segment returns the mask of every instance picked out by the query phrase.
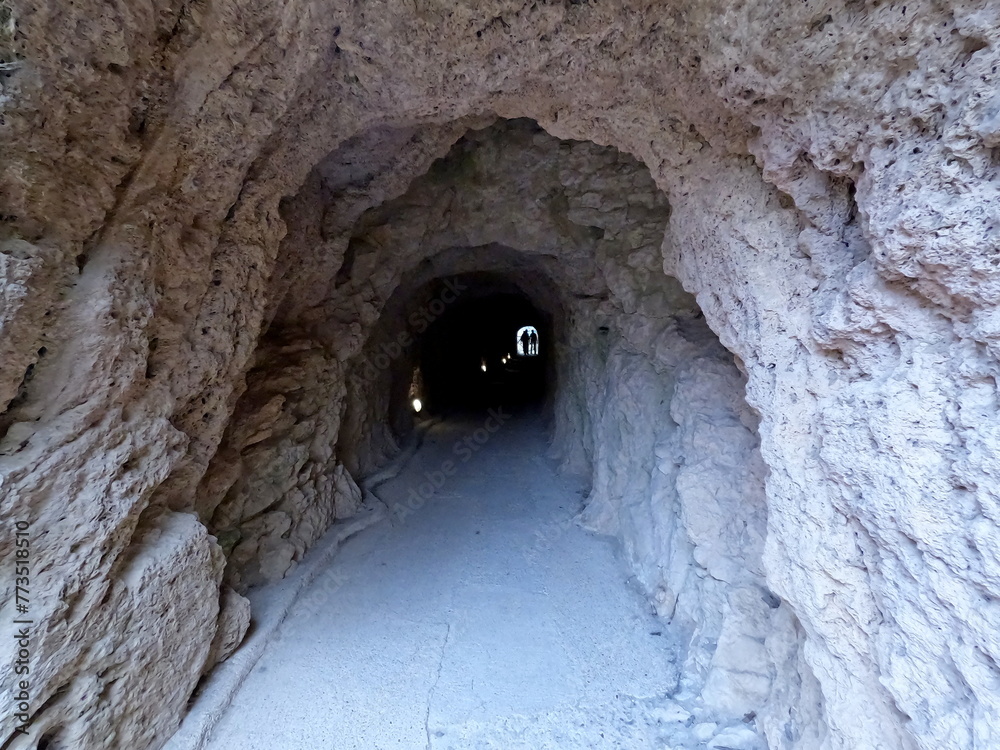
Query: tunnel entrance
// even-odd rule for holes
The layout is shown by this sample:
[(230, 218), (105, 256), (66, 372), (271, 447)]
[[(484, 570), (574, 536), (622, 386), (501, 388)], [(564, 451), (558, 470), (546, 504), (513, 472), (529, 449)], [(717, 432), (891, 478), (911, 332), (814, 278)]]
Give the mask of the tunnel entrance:
[[(765, 651), (747, 666), (746, 643), (762, 644), (773, 630), (794, 641), (795, 620), (773, 616), (775, 597), (765, 595), (761, 558), (767, 519), (756, 416), (744, 400), (746, 381), (736, 362), (707, 324), (697, 302), (664, 267), (671, 254), (671, 206), (642, 163), (612, 148), (553, 138), (531, 121), (500, 121), (460, 137), (400, 194), (344, 219), (338, 213), (371, 178), (342, 165), (364, 162), (375, 135), (346, 144), (319, 166), (300, 197), (284, 206), (290, 247), (313, 243), (330, 273), (318, 284), (291, 267), (284, 281), (290, 291), (279, 306), (241, 401), (247, 417), (233, 425), (225, 457), (239, 456), (238, 464), (217, 463), (203, 485), (218, 494), (211, 531), (233, 543), (227, 572), (229, 582), (241, 589), (282, 578), (329, 524), (380, 504), (399, 525), (449, 517), (447, 502), (464, 502), (456, 535), (489, 522), (497, 506), (507, 508), (502, 521), (528, 535), (513, 546), (527, 549), (555, 544), (579, 527), (616, 537), (635, 584), (681, 643), (687, 686), (705, 696), (704, 715), (743, 717), (765, 704), (777, 666)], [(545, 455), (581, 488), (535, 499), (530, 481), (512, 495), (510, 476), (527, 477)], [(372, 479), (408, 456), (397, 495), (379, 499)], [(419, 136), (408, 130), (384, 141), (407, 145)], [(428, 545), (447, 550), (452, 542), (437, 533)], [(493, 558), (478, 564), (487, 579)], [(500, 528), (497, 547), (511, 547)]]
[[(545, 453), (587, 484), (582, 510), (530, 523), (550, 540), (577, 522), (618, 539), (637, 587), (683, 645), (682, 693), (702, 700), (666, 715), (700, 731), (733, 716), (766, 732), (771, 748), (1000, 746), (996, 436), (998, 341), (995, 210), (1000, 138), (995, 94), (997, 3), (724, 3), (472, 3), (222, 2), (117, 3), (0, 0), (0, 84), (5, 138), (0, 185), (0, 484), (7, 531), (0, 550), (20, 553), (8, 595), (30, 577), (30, 676), (0, 668), (0, 693), (32, 692), (20, 716), (7, 712), (2, 749), (156, 748), (176, 724), (196, 683), (242, 641), (252, 616), (244, 594), (289, 577), (330, 528), (377, 511), (372, 479), (407, 456), (417, 456), (417, 484), (443, 474), (444, 455), (413, 452), (415, 414), (445, 415), (499, 399), (544, 405), (546, 438), (534, 440), (525, 467)], [(428, 332), (408, 323), (422, 288), (485, 272), (507, 279), (530, 301), (508, 346), (486, 321), (507, 303), (463, 300)], [(432, 682), (402, 696), (431, 695), (476, 608), (429, 596), (431, 633), (401, 650), (402, 629), (383, 628), (372, 652), (395, 654), (404, 675), (426, 668)], [(447, 537), (394, 538), (419, 550), (469, 551), (488, 509), (482, 486), (517, 471), (484, 460), (469, 477), (463, 519)], [(353, 650), (349, 620), (315, 632), (323, 656)], [(693, 747), (752, 747), (755, 742), (734, 734), (691, 737)], [(429, 707), (399, 746), (433, 746)], [(482, 588), (502, 586), (495, 556), (476, 570)], [(357, 599), (387, 578), (376, 568), (358, 572)], [(523, 529), (516, 497), (492, 531)], [(319, 691), (301, 696), (306, 728), (325, 705)], [(513, 746), (448, 737), (439, 747)], [(435, 521), (451, 518), (445, 491)], [(544, 594), (567, 598), (559, 579)], [(370, 725), (394, 717), (391, 704)]]
[(545, 330), (543, 315), (526, 297), (512, 294), (498, 294), (457, 304), (430, 327), (419, 347), (418, 365), (423, 381), (424, 407), (428, 413), (445, 416), (456, 412), (502, 405), (513, 409), (541, 405), (547, 392), (547, 358), (545, 347), (537, 347), (537, 355), (530, 356), (518, 352), (518, 333), (529, 327), (534, 331)]

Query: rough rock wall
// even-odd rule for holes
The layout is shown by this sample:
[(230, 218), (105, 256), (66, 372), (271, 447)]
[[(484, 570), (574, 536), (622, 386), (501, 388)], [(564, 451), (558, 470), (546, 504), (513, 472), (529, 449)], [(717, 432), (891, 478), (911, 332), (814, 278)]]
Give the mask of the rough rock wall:
[[(486, 13), (476, 4), (361, 4), (244, 0), (160, 5), (17, 2), (4, 36), (0, 387), (8, 409), (1, 419), (2, 552), (10, 551), (10, 520), (27, 517), (40, 529), (35, 554), (53, 565), (38, 572), (37, 705), (90, 679), (100, 692), (111, 683), (101, 651), (118, 603), (104, 598), (144, 537), (172, 513), (195, 510), (198, 485), (237, 406), (262, 328), (282, 303), (281, 197), (295, 194), (313, 168), (341, 145), (386, 126), (442, 125), (485, 114), (534, 117), (555, 135), (610, 143), (644, 161), (672, 203), (666, 269), (696, 295), (709, 324), (747, 371), (747, 398), (760, 416), (761, 454), (767, 466), (767, 583), (795, 612), (807, 641), (803, 655), (824, 693), (825, 748), (987, 747), (997, 744), (998, 501), (996, 487), (996, 116), (997, 7), (976, 2), (684, 2), (670, 6), (499, 2)], [(212, 640), (210, 608), (173, 631), (166, 614), (146, 612), (142, 625), (179, 644)], [(108, 690), (94, 719), (95, 736), (126, 728), (129, 707)], [(194, 671), (182, 670), (164, 694), (185, 695)], [(150, 719), (161, 736), (177, 721), (167, 709)], [(407, 181), (421, 170), (406, 161), (386, 182)], [(63, 712), (46, 708), (36, 719), (57, 728)], [(207, 557), (214, 541), (188, 529)]]
[[(415, 341), (426, 326), (409, 322), (415, 312), (423, 323), (435, 315), (431, 300), (468, 297), (477, 284), (462, 274), (493, 271), (507, 279), (556, 320), (562, 320), (561, 308), (573, 297), (606, 297), (610, 294), (601, 267), (639, 255), (654, 257), (666, 227), (668, 207), (643, 166), (628, 156), (587, 143), (564, 144), (527, 122), (472, 131), (403, 195), (363, 214), (344, 237), (326, 240), (344, 251), (339, 267), (323, 256), (310, 270), (294, 264), (297, 272), (327, 292), (313, 309), (302, 304), (300, 286), (280, 310), (262, 344), (228, 436), (201, 485), (199, 509), (219, 538), (240, 540), (230, 558), (231, 568), (254, 566), (270, 581), (281, 577), (326, 524), (309, 521), (302, 532), (296, 519), (321, 504), (326, 523), (343, 514), (333, 512), (341, 485), (327, 483), (334, 496), (315, 490), (314, 474), (334, 471), (331, 453), (319, 447), (342, 444), (341, 458), (357, 473), (368, 473), (394, 451), (390, 391), (402, 373), (408, 372), (407, 347), (396, 344), (404, 330)], [(584, 435), (558, 424), (559, 448), (565, 454), (580, 453)], [(290, 226), (289, 238), (301, 239), (304, 249), (319, 241), (319, 232)], [(310, 212), (287, 210), (288, 221), (299, 214), (309, 227), (327, 213), (320, 205)], [(462, 288), (450, 297), (427, 285), (452, 276)], [(590, 418), (586, 409), (556, 409), (557, 423), (564, 418)], [(557, 339), (586, 339), (590, 331), (556, 330)], [(259, 582), (262, 575), (232, 573), (231, 583)], [(340, 504), (350, 513), (356, 505), (356, 490), (350, 487), (350, 499)], [(315, 200), (320, 193), (311, 183), (303, 200)], [(300, 363), (304, 356), (312, 360), (311, 370)], [(678, 286), (674, 293), (691, 302)]]
[[(780, 746), (809, 739), (818, 731), (819, 697), (794, 692), (794, 705), (771, 693), (801, 681), (795, 621), (766, 588), (760, 563), (766, 524), (762, 462), (757, 448), (756, 421), (743, 399), (745, 380), (704, 322), (694, 300), (661, 271), (660, 246), (670, 209), (642, 165), (613, 150), (576, 142), (560, 142), (526, 123), (503, 123), (468, 135), (400, 197), (366, 213), (351, 231), (349, 273), (340, 268), (328, 320), (352, 320), (338, 310), (360, 306), (357, 277), (368, 300), (373, 287), (391, 291), (372, 334), (348, 372), (349, 412), (358, 412), (339, 441), (352, 450), (351, 467), (373, 467), (396, 446), (386, 426), (393, 422), (392, 392), (413, 368), (399, 334), (417, 341), (427, 319), (447, 309), (441, 279), (448, 276), (456, 299), (503, 291), (490, 272), (522, 292), (559, 322), (554, 333), (557, 379), (553, 450), (569, 469), (596, 471), (587, 515), (592, 527), (621, 537), (642, 585), (664, 615), (689, 631), (688, 691), (704, 694), (710, 708), (729, 718), (765, 711), (795, 715), (802, 727), (783, 722)], [(764, 646), (768, 635), (783, 646), (779, 652)], [(318, 398), (330, 390), (320, 381), (313, 386)]]
[(606, 332), (596, 344), (593, 396), (587, 408), (596, 422), (593, 439), (594, 484), (583, 519), (591, 528), (619, 536), (640, 584), (660, 614), (685, 636), (687, 647), (680, 695), (698, 696), (704, 707), (724, 717), (756, 716), (772, 748), (817, 746), (823, 733), (822, 702), (813, 677), (801, 659), (801, 632), (789, 607), (769, 590), (761, 561), (768, 517), (764, 486), (766, 471), (759, 452), (757, 418), (744, 401), (746, 379), (706, 325), (693, 300), (677, 292), (672, 279), (634, 258), (611, 275), (630, 294), (610, 296), (616, 310), (600, 318)]

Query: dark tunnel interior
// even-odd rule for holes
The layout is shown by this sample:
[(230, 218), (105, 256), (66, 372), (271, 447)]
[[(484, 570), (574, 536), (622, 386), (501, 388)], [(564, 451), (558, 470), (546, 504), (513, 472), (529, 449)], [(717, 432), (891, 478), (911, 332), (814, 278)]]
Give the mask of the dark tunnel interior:
[(510, 293), (498, 293), (491, 296), (459, 302), (429, 327), (419, 346), (417, 358), (423, 381), (421, 408), (424, 413), (441, 416), (490, 407), (502, 406), (518, 409), (540, 406), (547, 394), (549, 363), (551, 353), (550, 328), (544, 315), (525, 297)]

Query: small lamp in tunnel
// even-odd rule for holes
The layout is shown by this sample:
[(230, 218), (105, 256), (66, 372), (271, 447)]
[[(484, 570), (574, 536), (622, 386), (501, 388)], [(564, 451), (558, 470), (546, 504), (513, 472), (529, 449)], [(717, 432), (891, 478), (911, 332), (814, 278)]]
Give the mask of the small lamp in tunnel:
[(482, 372), (486, 372), (487, 371), (487, 367), (486, 363), (485, 358), (482, 358), (481, 361), (481, 368), (480, 368)]
[(409, 389), (408, 396), (411, 400), (411, 405), (415, 413), (421, 412), (423, 405), (421, 398), (423, 391), (423, 377), (419, 366), (414, 368)]

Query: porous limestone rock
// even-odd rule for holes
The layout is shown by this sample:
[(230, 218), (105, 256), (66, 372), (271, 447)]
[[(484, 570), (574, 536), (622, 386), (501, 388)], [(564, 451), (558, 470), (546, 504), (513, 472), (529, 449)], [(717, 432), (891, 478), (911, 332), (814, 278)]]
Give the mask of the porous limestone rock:
[[(87, 664), (87, 672), (61, 684), (45, 702), (45, 710), (34, 716), (29, 733), (16, 735), (10, 747), (21, 749), (51, 742), (64, 747), (146, 747), (158, 745), (177, 728), (178, 720), (202, 672), (210, 667), (219, 653), (210, 654), (210, 643), (201, 638), (177, 639), (177, 634), (188, 628), (200, 633), (215, 633), (219, 609), (219, 579), (222, 572), (223, 554), (194, 515), (168, 512), (151, 521), (129, 548), (128, 560), (120, 560), (115, 577), (105, 595), (106, 604), (89, 627), (100, 636), (89, 642), (76, 642), (59, 653), (73, 664)], [(54, 665), (32, 660), (30, 686), (41, 685)], [(241, 638), (240, 626), (234, 622), (233, 639)], [(72, 608), (74, 602), (63, 600), (60, 606)]]
[(251, 609), (249, 600), (239, 594), (230, 587), (226, 586), (222, 591), (217, 629), (206, 660), (204, 668), (205, 672), (209, 671), (217, 664), (228, 658), (241, 642), (246, 634), (251, 620)]
[[(4, 3), (0, 81), (0, 559), (11, 560), (13, 521), (30, 520), (34, 539), (35, 725), (51, 747), (157, 746), (176, 722), (216, 636), (222, 559), (202, 523), (216, 533), (234, 584), (281, 576), (330, 522), (357, 502), (346, 473), (365, 471), (392, 447), (393, 433), (371, 422), (392, 403), (380, 385), (364, 398), (349, 376), (391, 326), (378, 320), (414, 255), (383, 243), (377, 209), (404, 195), (419, 175), (460, 186), (470, 164), (449, 175), (427, 173), (465, 132), (500, 118), (533, 118), (552, 136), (614, 147), (643, 163), (662, 195), (646, 189), (640, 213), (669, 204), (653, 247), (641, 216), (620, 226), (644, 227), (634, 248), (624, 232), (605, 258), (597, 253), (594, 214), (622, 197), (584, 189), (571, 206), (546, 193), (524, 222), (497, 220), (480, 235), (449, 228), (446, 187), (423, 192), (440, 202), (398, 209), (395, 238), (405, 239), (425, 211), (439, 252), (457, 251), (440, 273), (472, 273), (501, 244), (507, 263), (534, 251), (539, 223), (575, 241), (518, 269), (521, 277), (548, 273), (558, 314), (561, 388), (553, 408), (555, 445), (568, 469), (594, 471), (590, 518), (621, 535), (640, 580), (662, 613), (690, 629), (689, 680), (722, 710), (761, 700), (756, 719), (772, 748), (969, 750), (1000, 745), (1000, 508), (996, 377), (1000, 352), (996, 87), (1000, 6), (986, 2), (682, 0), (667, 7), (643, 2), (349, 3), (339, 0), (106, 3), (29, 0)], [(149, 544), (157, 548), (138, 595), (124, 581)], [(742, 654), (753, 656), (753, 677), (737, 690), (726, 677)], [(13, 673), (0, 667), (0, 698), (8, 705)], [(0, 718), (0, 744), (14, 728), (7, 714)], [(180, 657), (158, 669), (156, 649)], [(180, 596), (195, 616), (175, 617)]]

